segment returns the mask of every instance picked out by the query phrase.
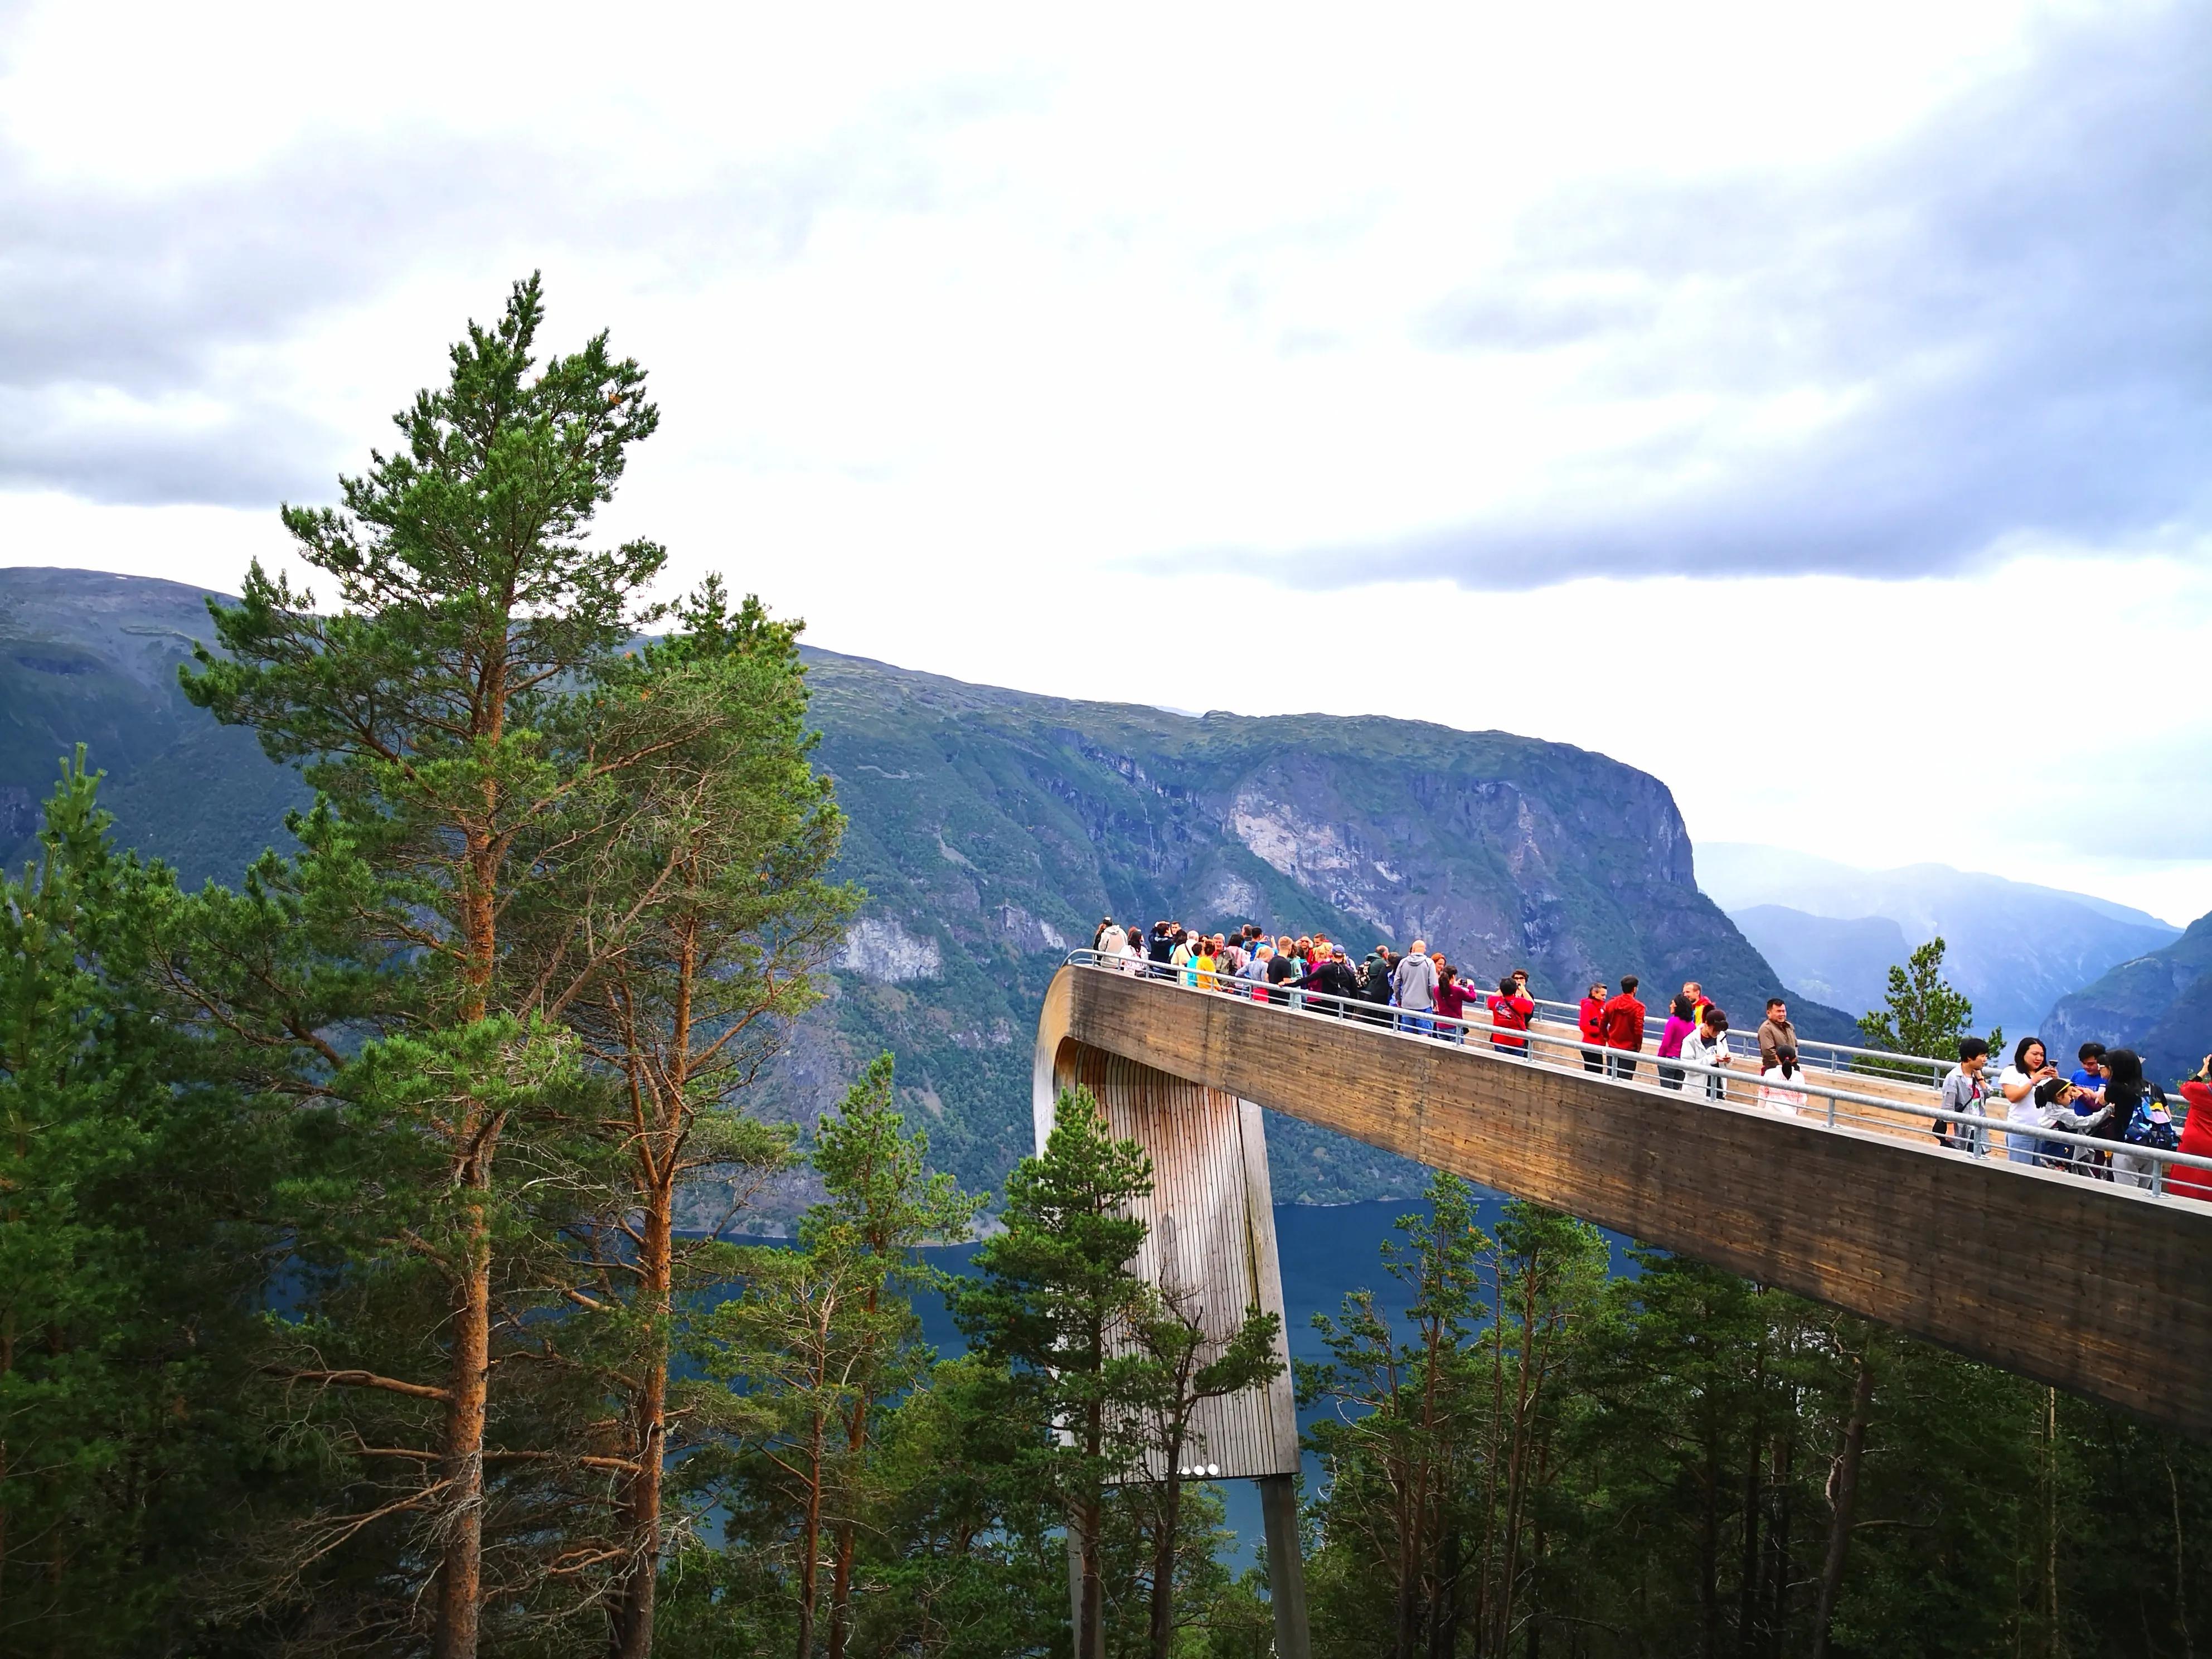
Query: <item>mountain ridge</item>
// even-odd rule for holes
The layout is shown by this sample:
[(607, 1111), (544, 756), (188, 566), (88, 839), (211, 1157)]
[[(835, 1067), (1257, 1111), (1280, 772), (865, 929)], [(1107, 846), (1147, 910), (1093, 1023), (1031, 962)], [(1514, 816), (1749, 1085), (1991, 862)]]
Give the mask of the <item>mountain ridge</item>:
[(1908, 950), (1939, 935), (1947, 941), (1946, 977), (1972, 999), (1979, 1028), (1999, 1024), (2015, 1034), (2035, 1030), (2056, 1003), (2121, 963), (2172, 943), (2183, 931), (2144, 912), (2097, 897), (1929, 862), (1871, 871), (1785, 849), (1745, 843), (1712, 842), (1699, 849), (1700, 883), (1768, 957), (1786, 959), (1809, 992), (1822, 987), (1868, 1009), (1881, 1006), (1885, 974), (1865, 958), (1863, 937), (1832, 925), (1881, 918), (1896, 925)]
[[(901, 1103), (931, 1127), (936, 1158), (975, 1184), (995, 1182), (1030, 1146), (1030, 1037), (1045, 981), (1102, 914), (1331, 933), (1356, 949), (1422, 936), (1479, 977), (1528, 966), (1541, 994), (1571, 1000), (1588, 978), (1640, 972), (1655, 1002), (1688, 976), (1746, 1015), (1784, 981), (1695, 884), (1695, 854), (1671, 793), (1659, 779), (1576, 746), (1371, 715), (1195, 715), (1014, 691), (805, 647), (820, 768), (833, 778), (850, 824), (840, 869), (872, 895), (763, 1107), (810, 1123), (872, 1055), (887, 1047), (898, 1055)], [(190, 879), (234, 876), (304, 793), (296, 775), (264, 760), (250, 733), (216, 726), (174, 691), (174, 668), (206, 630), (201, 591), (149, 579), (12, 568), (0, 573), (0, 784), (25, 809), (46, 793), (60, 748), (88, 732), (122, 835), (177, 862)], [(1409, 1194), (1419, 1180), (1413, 1167), (1284, 1119), (1272, 1127), (1279, 1194), (1309, 1202)], [(1846, 1016), (1798, 1000), (1807, 1036), (1849, 1036)]]

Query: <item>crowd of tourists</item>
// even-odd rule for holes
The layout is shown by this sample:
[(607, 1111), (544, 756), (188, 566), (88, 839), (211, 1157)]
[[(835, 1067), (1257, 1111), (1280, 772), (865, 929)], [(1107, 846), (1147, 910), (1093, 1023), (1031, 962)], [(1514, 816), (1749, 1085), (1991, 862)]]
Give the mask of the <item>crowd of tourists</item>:
[[(1094, 932), (1093, 951), (1131, 973), (1172, 978), (1187, 987), (1335, 1014), (1463, 1045), (1474, 1029), (1500, 1056), (1528, 1060), (1536, 1007), (1524, 967), (1498, 976), (1493, 990), (1417, 938), (1402, 954), (1379, 944), (1354, 962), (1347, 948), (1323, 933), (1270, 936), (1257, 924), (1244, 924), (1233, 933), (1203, 933), (1166, 920), (1146, 928), (1125, 928), (1108, 916)], [(1720, 1069), (1734, 1065), (1728, 1016), (1692, 980), (1673, 998), (1659, 1033), (1654, 1065), (1660, 1086), (1680, 1091), (1692, 1073), (1710, 1100), (1743, 1099), (1754, 1086), (1748, 1076), (1733, 1097)], [(1626, 975), (1615, 992), (1604, 981), (1589, 983), (1580, 1001), (1577, 1043), (1586, 1071), (1632, 1081), (1643, 1063), (1649, 1011), (1637, 975)], [(1783, 998), (1769, 999), (1757, 1035), (1756, 1104), (1792, 1114), (1804, 1103), (1796, 1031)]]
[[(2143, 1188), (2157, 1185), (2187, 1196), (2212, 1200), (2212, 1171), (2174, 1164), (2159, 1178), (2155, 1150), (2212, 1158), (2212, 1054), (2180, 1088), (2184, 1106), (2178, 1113), (2160, 1084), (2147, 1076), (2139, 1054), (2089, 1041), (2079, 1046), (2072, 1075), (2063, 1077), (2041, 1038), (2029, 1036), (2016, 1042), (2010, 1060), (1992, 1079), (1990, 1045), (1978, 1036), (1960, 1039), (1958, 1062), (1942, 1083), (1941, 1107), (1948, 1115), (1934, 1130), (1939, 1142), (1974, 1157), (2001, 1152), (2011, 1161)], [(2086, 1138), (2095, 1145), (2053, 1139), (2038, 1130)], [(2004, 1129), (1987, 1127), (2001, 1116)]]
[[(2212, 1200), (2212, 1172), (2176, 1164), (2155, 1176), (2156, 1150), (2212, 1158), (2212, 1055), (2180, 1089), (2185, 1106), (2178, 1111), (2133, 1051), (2083, 1043), (2072, 1076), (2063, 1078), (2039, 1037), (2022, 1038), (1994, 1078), (1989, 1043), (1967, 1036), (1941, 1088), (1935, 1136), (1942, 1146), (1978, 1158), (2000, 1154), (2016, 1163)], [(1187, 987), (1365, 1021), (1462, 1045), (1473, 1031), (1504, 1058), (1528, 1060), (1536, 1006), (1526, 968), (1480, 981), (1419, 939), (1403, 953), (1380, 944), (1358, 957), (1324, 933), (1270, 936), (1256, 923), (1210, 934), (1168, 920), (1127, 928), (1106, 917), (1095, 932), (1092, 948), (1102, 960), (1131, 973), (1172, 979)], [(1796, 1032), (1784, 998), (1769, 998), (1756, 1033), (1757, 1071), (1732, 1086), (1728, 1071), (1735, 1066), (1728, 1015), (1692, 980), (1671, 1000), (1655, 1047), (1656, 1079), (1663, 1089), (1701, 1088), (1705, 1097), (1794, 1115), (1806, 1103)], [(1584, 988), (1573, 1043), (1586, 1071), (1632, 1081), (1643, 1063), (1649, 1013), (1637, 975), (1623, 975), (1617, 991), (1601, 981)], [(2051, 1138), (2055, 1133), (2093, 1139), (2094, 1146)]]

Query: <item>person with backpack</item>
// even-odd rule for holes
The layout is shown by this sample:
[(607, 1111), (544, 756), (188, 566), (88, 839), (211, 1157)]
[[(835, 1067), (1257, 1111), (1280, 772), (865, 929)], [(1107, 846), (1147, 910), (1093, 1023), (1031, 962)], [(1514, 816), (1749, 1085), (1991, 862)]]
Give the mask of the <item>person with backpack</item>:
[[(1958, 1045), (1959, 1062), (1943, 1079), (1939, 1101), (1942, 1111), (1987, 1120), (1986, 1101), (1990, 1091), (1984, 1076), (1990, 1054), (1988, 1042), (1978, 1036), (1961, 1037)], [(1988, 1132), (1978, 1125), (1956, 1123), (1938, 1119), (1933, 1131), (1940, 1145), (1979, 1158), (1988, 1156)]]
[(1316, 964), (1309, 977), (1309, 988), (1327, 1000), (1319, 1004), (1322, 1012), (1342, 1019), (1352, 1012), (1347, 1005), (1358, 995), (1358, 980), (1343, 946), (1332, 945), (1327, 959)]
[(2112, 1178), (2116, 1184), (2148, 1190), (2158, 1160), (2146, 1155), (2148, 1151), (2177, 1151), (2180, 1136), (2162, 1091), (2145, 1078), (2140, 1055), (2129, 1049), (2114, 1049), (2103, 1056), (2106, 1101), (2113, 1109), (2112, 1115), (2096, 1133), (2116, 1143), (2110, 1155)]

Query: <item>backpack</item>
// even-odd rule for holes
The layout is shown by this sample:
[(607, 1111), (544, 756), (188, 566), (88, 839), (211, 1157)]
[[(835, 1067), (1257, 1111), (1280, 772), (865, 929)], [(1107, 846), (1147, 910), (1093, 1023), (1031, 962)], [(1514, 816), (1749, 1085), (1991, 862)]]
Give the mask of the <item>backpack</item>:
[(2163, 1151), (2174, 1151), (2179, 1147), (2179, 1132), (2172, 1121), (2164, 1098), (2156, 1095), (2148, 1095), (2136, 1107), (2124, 1132), (2124, 1139), (2130, 1144)]

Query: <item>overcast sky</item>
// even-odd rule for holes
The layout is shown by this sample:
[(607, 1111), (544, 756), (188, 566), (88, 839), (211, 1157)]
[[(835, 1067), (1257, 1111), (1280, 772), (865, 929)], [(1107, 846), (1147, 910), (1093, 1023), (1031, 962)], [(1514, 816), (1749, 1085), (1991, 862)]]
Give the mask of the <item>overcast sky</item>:
[(234, 588), (249, 556), (284, 559), (275, 502), (329, 501), (470, 317), (491, 318), (514, 276), (544, 270), (556, 348), (603, 326), (650, 369), (664, 426), (632, 465), (611, 529), (667, 541), (678, 586), (720, 568), (834, 649), (1032, 690), (1261, 713), (1322, 708), (1498, 727), (1601, 748), (1668, 781), (1697, 838), (1771, 842), (1866, 865), (1935, 860), (2096, 891), (2186, 921), (2212, 897), (2212, 7), (1887, 3), (1110, 10), (1079, 21), (1063, 7), (470, 8), (0, 6), (0, 562), (93, 566)]

